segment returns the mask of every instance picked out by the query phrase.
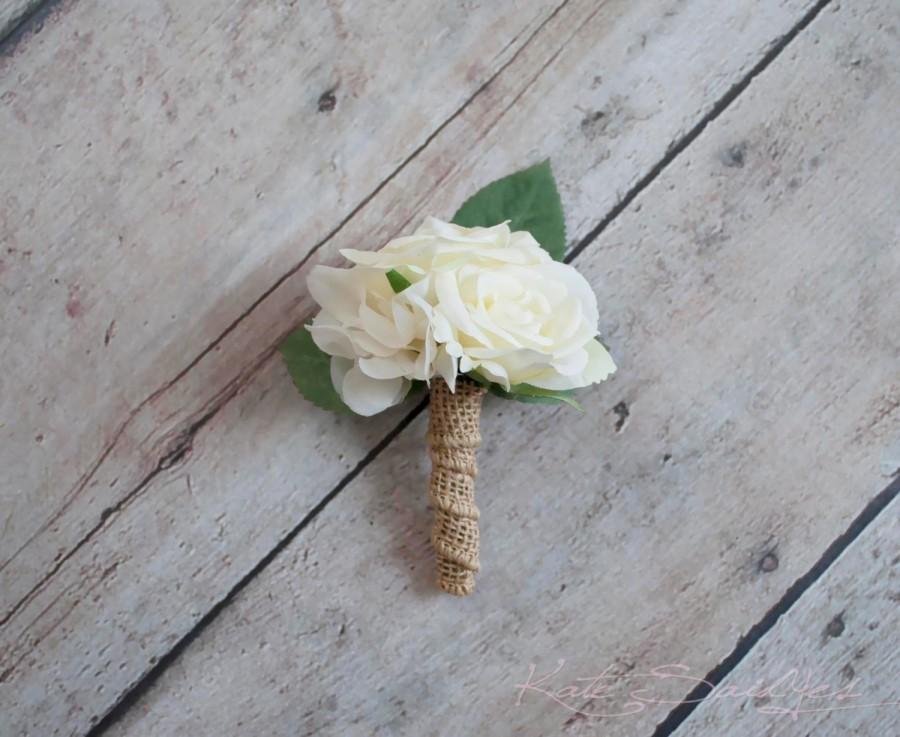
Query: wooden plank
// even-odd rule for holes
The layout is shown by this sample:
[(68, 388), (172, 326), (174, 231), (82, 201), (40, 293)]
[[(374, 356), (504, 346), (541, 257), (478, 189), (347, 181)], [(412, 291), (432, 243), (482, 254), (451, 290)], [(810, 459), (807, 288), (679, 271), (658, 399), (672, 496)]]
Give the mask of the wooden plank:
[(896, 733), (900, 712), (900, 691), (898, 687), (898, 665), (900, 650), (900, 498), (895, 498), (824, 576), (796, 604), (675, 733), (676, 737), (703, 737), (726, 734), (743, 737), (793, 733), (821, 737), (851, 735), (887, 735)]
[[(183, 451), (186, 432), (228, 397), (296, 318), (296, 295), (237, 352), (224, 352), (215, 344), (283, 274), (294, 268), (514, 54), (554, 9), (540, 0), (522, 0), (514, 14), (495, 3), (403, 7), (396, 3), (371, 15), (337, 2), (290, 4), (252, 0), (187, 3), (103, 2), (85, 0), (63, 5), (45, 21), (44, 30), (0, 60), (0, 169), (26, 173), (2, 187), (0, 218), (3, 376), (0, 380), (0, 467), (4, 468), (0, 608), (1, 622), (170, 456)], [(209, 361), (195, 384), (182, 379), (204, 350)]]
[[(267, 365), (262, 376), (247, 388), (248, 356), (259, 362), (267, 356), (261, 337), (277, 335), (311, 307), (300, 285), (315, 259), (333, 260), (337, 247), (381, 242), (424, 211), (448, 212), (478, 183), (519, 165), (536, 151), (553, 154), (570, 204), (569, 229), (575, 241), (591, 230), (625, 190), (657, 164), (673, 137), (690, 128), (802, 14), (803, 5), (720, 7), (719, 3), (695, 2), (660, 20), (656, 6), (614, 2), (600, 7), (584, 2), (568, 5), (503, 73), (405, 169), (395, 177), (329, 244), (251, 313), (154, 407), (154, 416), (168, 417), (184, 411), (242, 365), (240, 381), (225, 385), (231, 394), (242, 384), (254, 404), (219, 411), (193, 436), (193, 447), (177, 466), (164, 470), (107, 517), (96, 537), (77, 551), (9, 623), (2, 638), (8, 652), (3, 664), (11, 683), (62, 683), (79, 709), (57, 701), (58, 712), (42, 700), (17, 702), (23, 721), (35, 718), (77, 729), (105, 710), (225, 592), (336, 482), (342, 464), (352, 467), (387, 427), (339, 424), (316, 413), (300, 414), (279, 368)], [(280, 428), (301, 424), (282, 463), (299, 454), (300, 442), (321, 439), (323, 469), (297, 469), (273, 482), (266, 473), (252, 477), (244, 467), (248, 453), (219, 458), (220, 432), (247, 431), (236, 419), (248, 413), (260, 419), (250, 434), (259, 447)], [(126, 612), (133, 602), (166, 602), (164, 613), (154, 608), (124, 626), (100, 654), (91, 647), (94, 623), (112, 612)], [(660, 65), (657, 54), (671, 55), (672, 39), (700, 29), (708, 58), (687, 53), (681, 65)], [(216, 493), (185, 495), (197, 487), (193, 463), (205, 474), (214, 466), (216, 478), (207, 477), (202, 486)], [(616, 121), (608, 134), (592, 128), (605, 108)], [(143, 568), (161, 566), (178, 573), (169, 580)], [(248, 507), (246, 496), (258, 488), (263, 499)], [(608, 82), (596, 81), (601, 62), (610, 74)], [(146, 527), (147, 518), (166, 520), (164, 525)], [(295, 408), (286, 424), (282, 414), (287, 406)], [(104, 692), (94, 693), (99, 680)]]
[[(898, 10), (889, 0), (841, 5), (820, 15), (578, 260), (603, 303), (602, 328), (622, 369), (610, 384), (582, 395), (587, 413), (488, 402), (479, 475), (483, 569), (475, 596), (459, 601), (434, 592), (426, 503), (425, 417), (420, 416), (219, 614), (112, 729), (111, 735), (220, 734), (234, 728), (273, 735), (338, 734), (549, 734), (583, 728), (564, 707), (529, 691), (518, 705), (516, 684), (525, 682), (532, 662), (540, 675), (566, 660), (559, 687), (608, 667), (619, 673), (680, 661), (705, 674), (782, 595), (886, 483), (879, 470), (881, 451), (899, 431), (897, 303), (883, 298), (900, 277), (895, 206), (900, 190), (898, 133), (883, 123), (900, 91), (900, 67), (892, 50)], [(288, 437), (267, 434), (252, 456), (241, 451), (248, 429), (222, 421), (204, 440), (203, 452), (177, 471), (214, 486), (228, 486), (227, 460), (242, 455), (240, 479), (260, 479), (274, 467), (286, 475), (301, 473), (306, 455), (281, 466)], [(554, 101), (550, 88), (565, 88), (572, 76), (550, 74), (519, 100), (508, 125)], [(668, 709), (604, 723), (604, 735), (649, 735)], [(71, 628), (64, 652), (90, 650), (88, 636)], [(244, 414), (267, 411), (252, 397), (236, 398)], [(493, 131), (511, 153), (516, 145), (509, 128)], [(622, 401), (630, 408), (627, 419), (612, 409)], [(180, 599), (167, 597), (173, 614)]]

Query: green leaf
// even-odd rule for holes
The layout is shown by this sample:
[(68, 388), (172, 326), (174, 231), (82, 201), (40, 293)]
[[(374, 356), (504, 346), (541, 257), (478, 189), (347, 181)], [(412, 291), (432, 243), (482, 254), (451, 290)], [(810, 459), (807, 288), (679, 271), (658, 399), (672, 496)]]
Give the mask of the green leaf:
[(406, 398), (419, 394), (427, 385), (425, 381), (416, 379), (410, 382), (410, 386), (406, 395)]
[(352, 414), (352, 412), (343, 402), (332, 384), (330, 370), (330, 357), (319, 349), (314, 342), (310, 333), (304, 326), (289, 335), (279, 347), (293, 382), (302, 395), (311, 402), (322, 409), (343, 413)]
[(395, 293), (399, 293), (411, 285), (411, 282), (396, 269), (391, 269), (385, 273), (389, 283)]
[(453, 223), (466, 227), (490, 227), (509, 220), (512, 231), (524, 230), (530, 232), (542, 247), (557, 261), (563, 260), (566, 244), (565, 225), (560, 197), (548, 159), (541, 163), (498, 180), (483, 188), (465, 202), (453, 217)]
[(487, 387), (491, 387), (492, 383), (491, 381), (477, 372), (473, 370), (464, 375), (466, 376), (482, 386)]
[(506, 391), (500, 386), (474, 371), (465, 374), (481, 385), (488, 387), (490, 393), (503, 399), (535, 404), (550, 404), (565, 403), (583, 413), (583, 408), (574, 398), (574, 390), (553, 390), (545, 389), (524, 383), (511, 385), (510, 390)]
[(583, 408), (574, 398), (574, 390), (550, 390), (537, 387), (527, 384), (516, 384), (511, 386), (508, 392), (495, 384), (491, 388), (491, 392), (506, 399), (510, 399), (526, 403), (544, 404), (565, 403), (579, 411), (584, 412)]

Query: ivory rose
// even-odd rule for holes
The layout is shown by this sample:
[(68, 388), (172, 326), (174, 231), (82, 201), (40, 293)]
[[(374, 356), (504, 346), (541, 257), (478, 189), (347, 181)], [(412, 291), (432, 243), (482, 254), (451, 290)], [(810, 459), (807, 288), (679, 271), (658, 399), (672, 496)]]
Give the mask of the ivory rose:
[(316, 266), (309, 275), (308, 284), (312, 297), (323, 308), (309, 327), (314, 341), (320, 349), (331, 356), (331, 380), (346, 405), (359, 415), (372, 415), (400, 402), (406, 396), (412, 379), (430, 380), (437, 371), (452, 380), (456, 373), (451, 370), (451, 357), (434, 341), (427, 313), (412, 300), (407, 292), (395, 294), (383, 270), (364, 267), (345, 269)]
[[(378, 252), (347, 249), (341, 253), (356, 265), (348, 270), (317, 266), (308, 279), (311, 294), (323, 309), (309, 328), (318, 347), (332, 357), (332, 382), (346, 404), (360, 414), (373, 414), (404, 399), (411, 379), (430, 380), (437, 373), (453, 388), (458, 374), (474, 371), (508, 390), (521, 383), (552, 390), (571, 389), (602, 381), (616, 369), (610, 355), (596, 339), (598, 312), (596, 298), (586, 280), (571, 266), (553, 261), (528, 232), (511, 232), (506, 223), (487, 228), (466, 228), (430, 218), (411, 236), (395, 239)], [(396, 294), (385, 274), (393, 268), (412, 284)]]

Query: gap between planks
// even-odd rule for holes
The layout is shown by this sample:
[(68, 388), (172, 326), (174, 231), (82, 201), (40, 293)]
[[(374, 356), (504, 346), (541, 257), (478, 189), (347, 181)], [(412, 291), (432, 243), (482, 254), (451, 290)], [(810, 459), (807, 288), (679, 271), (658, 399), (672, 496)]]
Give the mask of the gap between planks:
[[(693, 691), (659, 723), (652, 737), (670, 737), (695, 710), (703, 695), (730, 673), (777, 622), (830, 567), (853, 542), (900, 493), (900, 477), (881, 491), (828, 547), (812, 567), (794, 582), (774, 606), (736, 643), (735, 648), (703, 678), (711, 687), (699, 687)], [(162, 674), (199, 636), (252, 580), (261, 572), (384, 450), (420, 415), (427, 405), (426, 398), (414, 408), (331, 489), (299, 523), (293, 528), (245, 575), (129, 690), (120, 699), (88, 733), (87, 737), (98, 737), (107, 731), (158, 679)], [(726, 91), (688, 132), (671, 143), (663, 157), (618, 200), (593, 230), (571, 248), (565, 259), (568, 264), (578, 258), (648, 186), (662, 174), (750, 85), (832, 1), (820, 0), (789, 31), (773, 41), (769, 49), (749, 71)], [(214, 342), (204, 352), (208, 352), (270, 293), (293, 274), (346, 225), (366, 204), (423, 151), (440, 132), (463, 112), (528, 45), (534, 36), (566, 5), (565, 1), (545, 20), (516, 53), (455, 112), (442, 124), (295, 267), (282, 277)], [(186, 433), (185, 448), (189, 448), (191, 438), (226, 404), (232, 393)], [(170, 453), (160, 463), (173, 458)], [(174, 381), (188, 372), (189, 366)], [(178, 461), (175, 457), (166, 467)]]
[(60, 4), (62, 0), (6, 0), (8, 8), (0, 8), (0, 55), (10, 54), (19, 42), (27, 36), (39, 32), (45, 19), (50, 15), (54, 8)]
[[(95, 461), (78, 481), (70, 495), (74, 500), (91, 480), (93, 476), (116, 446), (128, 426), (142, 410), (178, 383), (209, 354), (274, 292), (297, 272), (350, 222), (454, 121), (516, 60), (529, 45), (570, 1), (563, 0), (536, 28), (508, 60), (503, 64), (458, 108), (430, 133), (425, 140), (351, 210), (348, 214), (297, 263), (275, 281), (211, 342), (206, 346), (179, 372), (134, 407), (116, 430), (110, 443), (105, 446)], [(184, 431), (178, 434), (160, 457), (154, 468), (127, 493), (113, 505), (103, 510), (97, 523), (51, 567), (25, 595), (0, 619), (0, 628), (13, 619), (41, 588), (105, 526), (108, 519), (123, 508), (163, 471), (173, 466), (190, 451), (194, 437), (257, 373), (275, 351), (279, 342), (286, 336), (282, 335), (249, 367), (219, 393), (205, 412)], [(69, 507), (66, 502), (58, 512), (15, 551), (0, 569), (10, 563)], [(48, 0), (40, 12), (48, 14), (59, 0)], [(36, 13), (28, 18), (35, 23), (41, 22)], [(506, 49), (517, 41), (516, 36), (506, 45)], [(0, 674), (1, 682), (5, 674)]]
[(739, 639), (734, 649), (702, 678), (703, 682), (690, 691), (683, 699), (659, 724), (651, 737), (671, 737), (702, 703), (708, 694), (735, 670), (757, 644), (800, 599), (833, 565), (838, 559), (879, 517), (882, 513), (900, 493), (900, 475), (874, 498), (873, 498), (842, 534), (833, 541), (809, 570), (792, 584), (777, 603)]

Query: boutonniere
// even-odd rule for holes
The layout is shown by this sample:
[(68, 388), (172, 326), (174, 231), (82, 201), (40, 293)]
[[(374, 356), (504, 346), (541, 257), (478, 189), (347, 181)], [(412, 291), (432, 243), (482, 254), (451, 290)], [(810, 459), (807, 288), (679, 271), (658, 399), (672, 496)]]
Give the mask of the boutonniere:
[(377, 251), (346, 249), (340, 253), (353, 264), (350, 268), (314, 267), (308, 278), (309, 293), (322, 309), (310, 323), (288, 336), (281, 348), (294, 383), (305, 397), (323, 409), (371, 416), (401, 402), (412, 393), (428, 387), (430, 394), (428, 441), (432, 463), (429, 494), (434, 510), (432, 541), (437, 559), (439, 588), (454, 595), (468, 595), (474, 588), (474, 575), (479, 569), (478, 510), (474, 502), (475, 454), (480, 442), (481, 399), (489, 392), (504, 399), (535, 403), (563, 402), (580, 409), (573, 390), (605, 380), (617, 367), (597, 336), (599, 314), (596, 297), (585, 278), (562, 260), (565, 248), (565, 228), (561, 202), (548, 161), (488, 184), (464, 203), (449, 223), (430, 216), (412, 235), (396, 238)]

